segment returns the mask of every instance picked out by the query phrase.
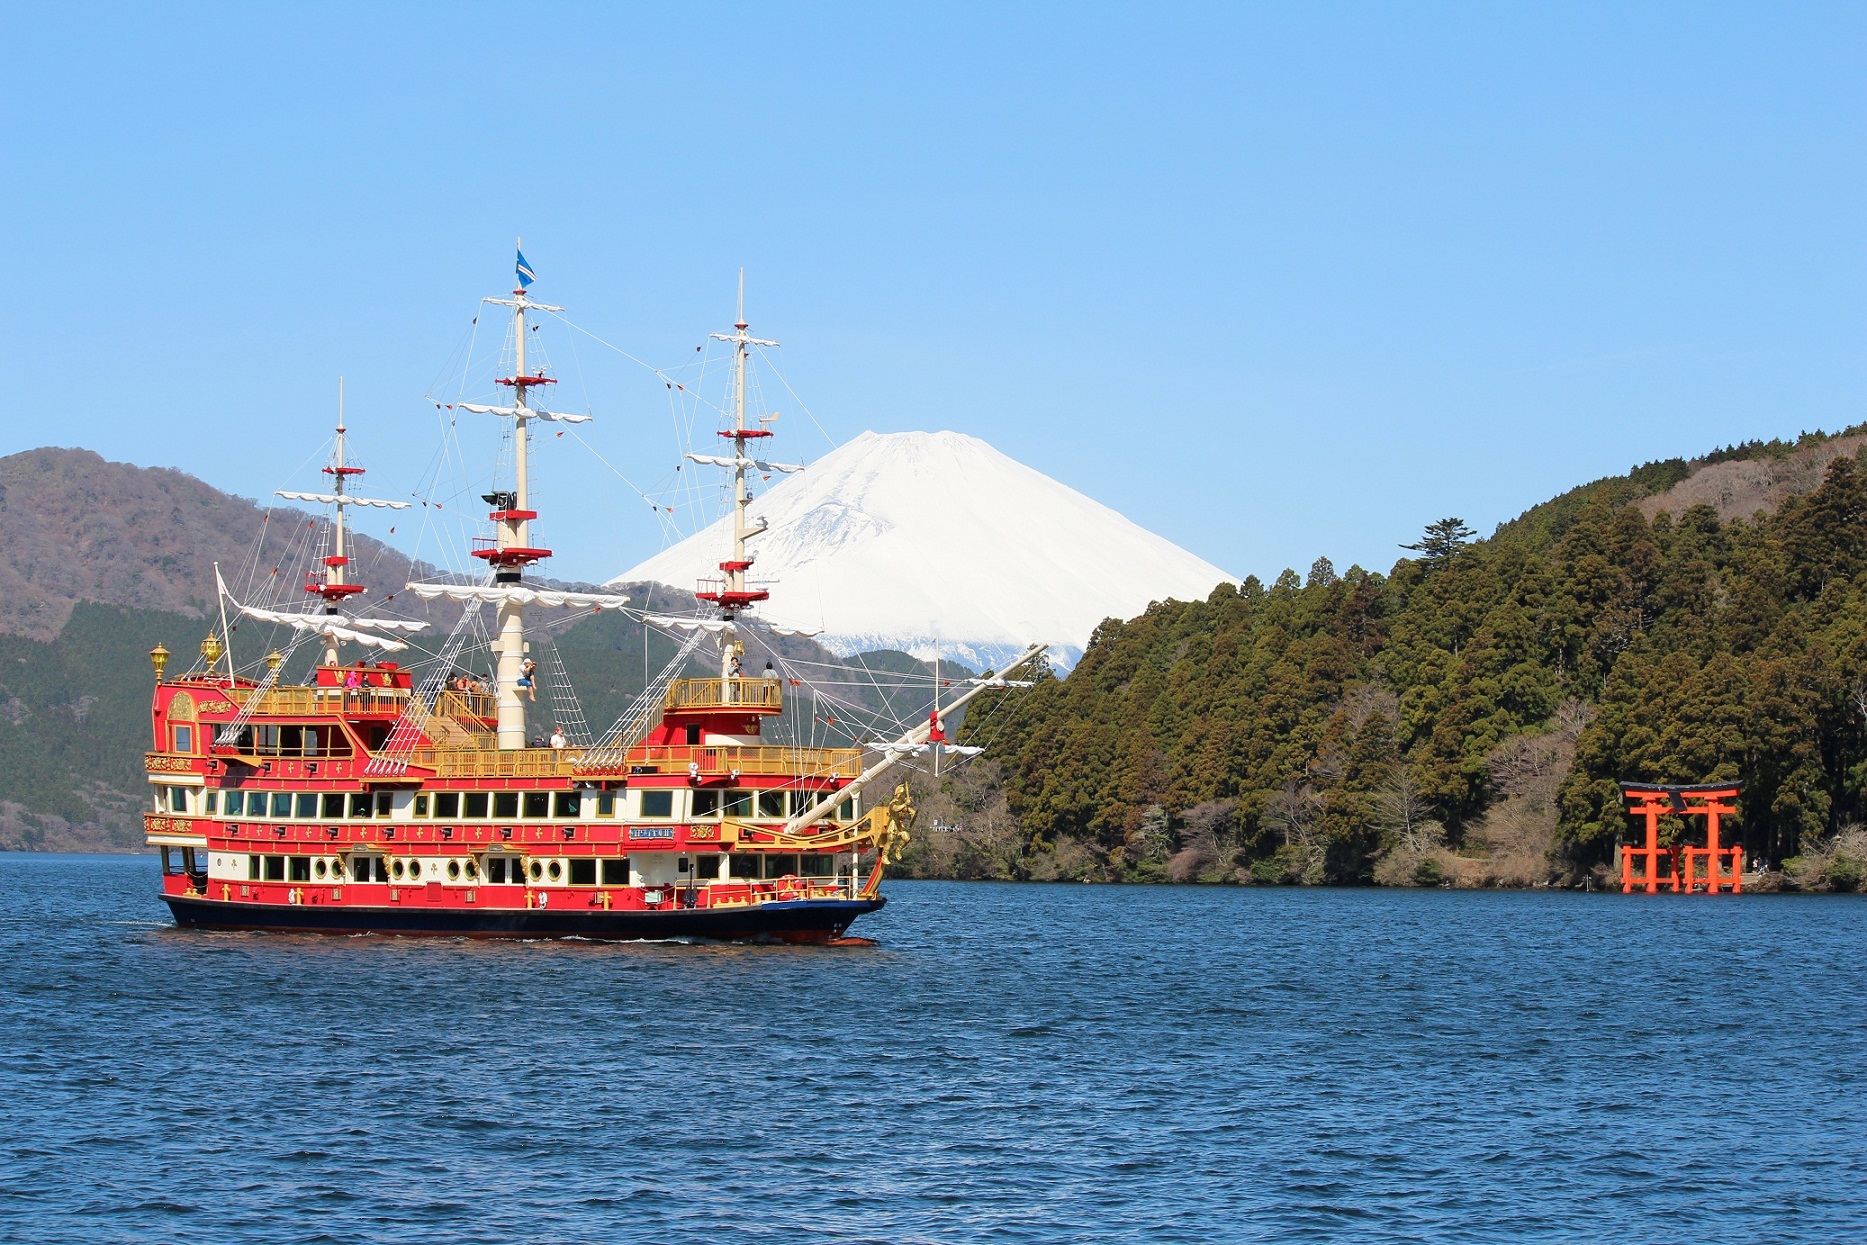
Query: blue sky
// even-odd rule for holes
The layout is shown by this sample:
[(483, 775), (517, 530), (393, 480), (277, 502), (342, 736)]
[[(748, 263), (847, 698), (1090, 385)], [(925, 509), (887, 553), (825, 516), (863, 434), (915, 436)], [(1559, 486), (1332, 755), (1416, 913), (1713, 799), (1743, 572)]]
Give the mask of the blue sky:
[[(677, 364), (730, 319), (736, 270), (746, 267), (753, 330), (784, 342), (778, 364), (823, 431), (778, 393), (787, 455), (809, 459), (864, 429), (952, 428), (978, 435), (1241, 576), (1331, 559), (1386, 568), (1425, 522), (1453, 513), (1486, 530), (1538, 500), (1639, 461), (1866, 419), (1867, 9), (1694, 5), (933, 6), (472, 6), (8, 7), (0, 17), (10, 65), (0, 95), (1, 194), (14, 285), (0, 318), (16, 380), (0, 451), (76, 443), (133, 463), (178, 466), (249, 497), (308, 484), (342, 373), (372, 488), (392, 494), (437, 487), (435, 393), (483, 296), (509, 289), (513, 237), (523, 234), (539, 285), (580, 328), (655, 364)], [(579, 332), (554, 323), (541, 333), (566, 407), (593, 411), (584, 446), (554, 438), (539, 451), (540, 502), (559, 577), (601, 578), (662, 547), (666, 530), (611, 467), (653, 493), (681, 452), (663, 382)], [(460, 424), (461, 451), (479, 470), (498, 449), (491, 424)], [(435, 535), (404, 520), (396, 543), (436, 557)]]

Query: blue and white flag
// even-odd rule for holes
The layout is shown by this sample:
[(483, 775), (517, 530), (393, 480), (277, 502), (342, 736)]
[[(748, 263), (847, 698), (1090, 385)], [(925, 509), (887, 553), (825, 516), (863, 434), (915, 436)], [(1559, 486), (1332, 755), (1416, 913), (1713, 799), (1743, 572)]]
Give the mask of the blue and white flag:
[(517, 254), (516, 272), (521, 289), (526, 289), (534, 281), (535, 277), (531, 267), (520, 250)]

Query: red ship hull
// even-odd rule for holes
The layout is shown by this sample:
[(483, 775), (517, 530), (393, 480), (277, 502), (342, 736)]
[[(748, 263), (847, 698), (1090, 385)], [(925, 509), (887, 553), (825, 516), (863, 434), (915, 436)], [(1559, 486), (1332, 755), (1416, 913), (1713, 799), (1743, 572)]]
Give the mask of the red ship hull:
[(195, 895), (164, 895), (178, 926), (217, 930), (521, 939), (578, 937), (598, 941), (680, 940), (824, 943), (841, 937), (856, 918), (885, 906), (885, 898), (846, 900), (815, 899), (769, 902), (753, 908), (634, 910), (406, 908), (400, 907), (285, 905), (210, 899)]

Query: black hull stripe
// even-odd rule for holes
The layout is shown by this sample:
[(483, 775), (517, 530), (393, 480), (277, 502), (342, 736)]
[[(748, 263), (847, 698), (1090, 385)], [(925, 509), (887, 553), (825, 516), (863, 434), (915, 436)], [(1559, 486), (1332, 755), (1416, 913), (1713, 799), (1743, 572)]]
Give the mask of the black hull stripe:
[(745, 941), (766, 939), (819, 941), (839, 937), (858, 916), (880, 909), (887, 900), (805, 900), (766, 904), (761, 907), (654, 911), (611, 911), (364, 907), (258, 904), (164, 895), (178, 926), (225, 930), (514, 938), (580, 937), (595, 940), (659, 940), (689, 938), (722, 941)]

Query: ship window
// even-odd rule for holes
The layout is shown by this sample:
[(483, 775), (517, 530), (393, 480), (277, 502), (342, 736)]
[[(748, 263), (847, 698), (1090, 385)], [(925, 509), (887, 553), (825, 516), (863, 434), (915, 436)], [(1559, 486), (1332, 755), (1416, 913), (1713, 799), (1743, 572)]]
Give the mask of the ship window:
[(313, 819), (317, 816), (318, 794), (309, 792), (297, 793), (296, 802), (295, 818), (299, 820), (308, 820)]
[(171, 876), (179, 874), (182, 870), (179, 851), (168, 846), (159, 846), (162, 874)]
[(685, 726), (685, 743), (689, 746), (695, 746), (701, 744), (701, 727), (695, 723)]
[(535, 860), (530, 863), (530, 876), (535, 881), (541, 879), (543, 874), (543, 867), (541, 862)]
[(819, 793), (806, 791), (791, 792), (790, 803), (790, 815), (800, 815), (808, 811), (821, 797)]
[(506, 880), (506, 862), (502, 857), (494, 856), (488, 858), (487, 863), (488, 882), (496, 884), (504, 884)]
[(265, 881), (279, 881), (285, 879), (285, 858), (281, 856), (265, 856), (264, 861), (264, 867)]
[(248, 856), (248, 880), (259, 880), (261, 876), (261, 859), (258, 855)]
[(316, 878), (321, 880), (327, 877), (328, 867), (326, 861), (322, 859), (318, 859), (315, 863), (314, 867), (314, 871)]
[(752, 793), (748, 791), (737, 790), (726, 793), (724, 809), (725, 815), (729, 817), (742, 818), (751, 816)]
[(467, 878), (471, 880), (478, 878), (478, 867), (476, 862), (469, 858), (464, 864), (464, 871)]
[(523, 797), (523, 816), (527, 818), (544, 818), (550, 816), (550, 792), (524, 792)]
[(456, 880), (460, 877), (460, 865), (458, 861), (450, 861), (447, 868), (449, 878)]
[(519, 792), (499, 792), (493, 794), (492, 805), (494, 818), (503, 819), (514, 818), (518, 816), (519, 803)]
[(429, 815), (430, 799), (429, 794), (419, 793), (414, 796), (414, 816), (424, 818)]
[(370, 794), (366, 792), (350, 793), (348, 803), (348, 817), (353, 818), (367, 818), (371, 815), (372, 805)]
[(793, 854), (772, 854), (765, 857), (765, 876), (769, 879), (798, 874), (798, 857)]
[(581, 796), (579, 791), (554, 792), (552, 816), (559, 818), (574, 818), (580, 816)]
[(595, 885), (597, 868), (595, 859), (574, 859), (569, 862), (569, 882), (573, 885)]
[(554, 860), (548, 864), (548, 873), (551, 880), (555, 882), (561, 878), (563, 870), (561, 862)]
[(405, 872), (405, 867), (404, 862), (400, 860), (396, 860), (391, 867), (391, 872), (393, 877), (398, 880), (403, 879)]
[(310, 857), (289, 857), (289, 880), (297, 882), (309, 881), (311, 876)]
[(471, 819), (484, 819), (488, 817), (489, 795), (485, 792), (470, 792), (464, 794), (464, 809), (462, 816)]
[(393, 815), (394, 791), (377, 791), (375, 795), (375, 816), (380, 817), (389, 817)]
[(173, 751), (181, 753), (193, 752), (193, 728), (189, 726), (176, 726), (172, 728), (174, 745)]
[(614, 792), (602, 792), (597, 797), (597, 815), (601, 817), (613, 816), (615, 812), (616, 798)]
[(730, 877), (756, 880), (760, 875), (760, 857), (756, 855), (735, 854), (728, 857)]
[(856, 819), (856, 803), (854, 799), (847, 799), (839, 803), (836, 810), (836, 820), (848, 822)]
[(386, 880), (383, 868), (383, 863), (380, 857), (357, 856), (352, 858), (351, 876), (353, 880), (359, 882), (382, 881)]
[(720, 805), (720, 793), (716, 791), (696, 791), (693, 796), (693, 818), (718, 817)]
[(342, 819), (344, 810), (344, 797), (342, 793), (334, 792), (322, 793), (321, 799), (320, 816), (324, 819)]
[(170, 802), (170, 808), (171, 812), (185, 813), (187, 809), (187, 792), (183, 787), (173, 786), (169, 788)]
[(784, 792), (760, 792), (757, 797), (758, 807), (758, 815), (762, 818), (781, 818), (785, 816), (786, 797)]
[(239, 816), (243, 810), (243, 791), (227, 791), (221, 793), (224, 816)]
[(720, 877), (720, 866), (721, 858), (717, 855), (703, 855), (695, 858), (695, 878), (700, 879), (715, 880)]
[(218, 797), (218, 792), (209, 791), (205, 795), (205, 799), (204, 812), (211, 815), (217, 813)]
[[(645, 818), (667, 818), (673, 815), (673, 792), (666, 790), (645, 790), (640, 793), (641, 816)], [(696, 797), (696, 815), (712, 812), (717, 806), (717, 793), (699, 793)], [(711, 797), (711, 807), (703, 810), (700, 805), (702, 796)]]
[(682, 874), (688, 873), (690, 864), (689, 858), (685, 856), (679, 856), (676, 862), (676, 872)]
[(434, 816), (438, 819), (452, 819), (460, 816), (460, 794), (455, 792), (436, 793), (433, 798), (433, 806)]
[(836, 873), (834, 856), (815, 854), (801, 856), (801, 866), (799, 871), (803, 876), (814, 877), (833, 877)]
[(618, 859), (606, 859), (601, 862), (603, 885), (628, 885), (628, 861), (626, 857)]
[[(273, 792), (270, 796), (270, 816), (275, 819), (288, 819), (291, 815), (291, 794), (287, 792)], [(251, 811), (249, 805), (249, 816)]]

